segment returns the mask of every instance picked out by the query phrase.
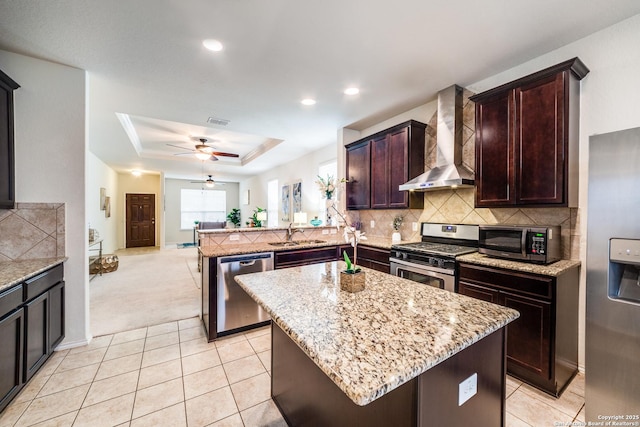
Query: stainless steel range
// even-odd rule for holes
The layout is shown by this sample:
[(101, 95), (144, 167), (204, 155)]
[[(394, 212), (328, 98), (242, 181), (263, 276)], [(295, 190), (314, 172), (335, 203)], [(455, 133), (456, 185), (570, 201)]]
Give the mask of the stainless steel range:
[(456, 288), (456, 257), (478, 251), (478, 225), (429, 223), (421, 223), (421, 230), (422, 242), (399, 244), (391, 246), (390, 263), (391, 274), (428, 285), (455, 292)]

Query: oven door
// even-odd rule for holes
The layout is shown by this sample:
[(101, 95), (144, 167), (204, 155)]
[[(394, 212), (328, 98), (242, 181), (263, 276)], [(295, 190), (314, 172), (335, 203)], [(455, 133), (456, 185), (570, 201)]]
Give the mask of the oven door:
[(396, 259), (390, 259), (390, 274), (427, 285), (453, 292), (455, 292), (455, 277), (452, 271), (434, 267), (411, 263)]

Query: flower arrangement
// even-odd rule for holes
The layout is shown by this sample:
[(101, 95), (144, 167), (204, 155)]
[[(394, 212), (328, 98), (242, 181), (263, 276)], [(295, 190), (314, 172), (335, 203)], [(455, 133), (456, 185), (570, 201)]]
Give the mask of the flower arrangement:
[(319, 176), (315, 182), (318, 186), (323, 198), (325, 198), (329, 200), (332, 199), (333, 195), (339, 184), (348, 182), (349, 181), (343, 178), (338, 180), (331, 175), (327, 175), (326, 179)]
[(395, 217), (394, 217), (392, 225), (394, 230), (398, 232), (404, 220), (403, 216), (397, 216)]
[[(347, 271), (352, 270), (350, 273), (354, 273), (360, 271), (360, 269), (356, 267), (357, 261), (357, 244), (362, 240), (367, 240), (364, 232), (357, 230), (355, 226), (351, 225), (347, 225), (349, 223), (346, 217), (346, 213), (344, 216), (333, 204), (332, 207), (345, 224), (343, 235), (345, 239), (345, 242), (350, 243), (354, 249), (353, 264), (350, 260), (347, 263)], [(347, 261), (348, 257), (345, 251), (345, 262)]]

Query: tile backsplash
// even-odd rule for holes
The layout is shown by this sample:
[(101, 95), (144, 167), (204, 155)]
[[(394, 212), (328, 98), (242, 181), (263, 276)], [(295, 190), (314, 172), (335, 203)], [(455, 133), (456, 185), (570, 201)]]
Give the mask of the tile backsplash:
[(15, 209), (7, 210), (0, 210), (0, 261), (23, 260), (27, 259), (61, 257), (65, 256), (65, 203), (17, 203)]

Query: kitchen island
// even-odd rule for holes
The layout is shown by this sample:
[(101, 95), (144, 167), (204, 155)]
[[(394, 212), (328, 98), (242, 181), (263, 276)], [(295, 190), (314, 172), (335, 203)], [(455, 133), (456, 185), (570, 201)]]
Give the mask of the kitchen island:
[(492, 427), (504, 425), (506, 368), (504, 327), (519, 316), (516, 311), (368, 269), (365, 290), (354, 294), (341, 291), (338, 282), (342, 263), (334, 262), (238, 276), (236, 281), (272, 316), (272, 396), (289, 425), (372, 426), (454, 426), (467, 425)]

